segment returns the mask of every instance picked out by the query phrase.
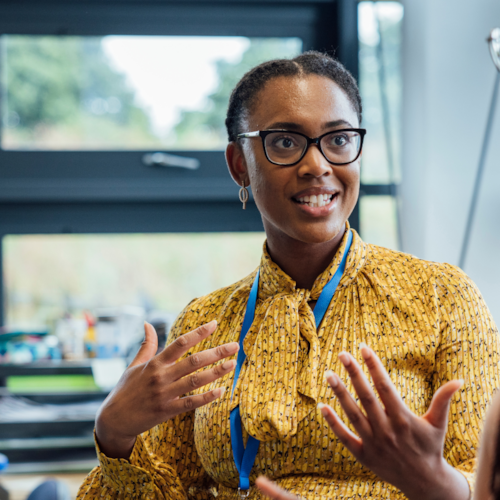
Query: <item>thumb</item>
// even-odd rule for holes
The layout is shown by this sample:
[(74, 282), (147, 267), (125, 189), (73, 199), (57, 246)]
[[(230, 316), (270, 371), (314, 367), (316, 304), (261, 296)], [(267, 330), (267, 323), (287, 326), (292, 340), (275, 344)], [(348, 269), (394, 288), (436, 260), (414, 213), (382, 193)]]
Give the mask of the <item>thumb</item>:
[(144, 325), (145, 331), (145, 337), (138, 352), (132, 362), (130, 363), (129, 367), (136, 366), (145, 363), (155, 356), (157, 351), (158, 345), (158, 339), (157, 334), (153, 326), (145, 321)]
[(429, 408), (424, 417), (429, 423), (435, 427), (444, 429), (447, 424), (449, 408), (451, 399), (455, 392), (463, 386), (465, 380), (452, 380), (440, 387), (433, 397)]

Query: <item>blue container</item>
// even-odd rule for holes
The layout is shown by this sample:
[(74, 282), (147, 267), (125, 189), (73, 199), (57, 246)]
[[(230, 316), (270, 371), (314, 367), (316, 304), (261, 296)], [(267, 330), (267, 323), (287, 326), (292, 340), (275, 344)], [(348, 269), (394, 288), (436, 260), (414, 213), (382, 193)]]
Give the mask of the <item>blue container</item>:
[[(1, 454), (0, 455), (0, 475), (7, 468), (8, 464), (8, 459), (5, 455)], [(9, 500), (9, 494), (7, 490), (0, 485), (0, 500)]]

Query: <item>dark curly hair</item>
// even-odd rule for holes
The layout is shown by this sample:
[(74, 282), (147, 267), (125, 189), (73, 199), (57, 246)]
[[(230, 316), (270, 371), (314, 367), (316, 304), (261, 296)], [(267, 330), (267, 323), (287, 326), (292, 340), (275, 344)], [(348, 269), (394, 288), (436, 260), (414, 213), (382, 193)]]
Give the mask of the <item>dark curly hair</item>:
[(270, 79), (280, 77), (298, 77), (308, 75), (314, 75), (323, 76), (332, 80), (344, 91), (355, 110), (361, 124), (362, 112), (362, 107), (360, 94), (356, 81), (349, 71), (336, 59), (326, 54), (315, 51), (308, 51), (292, 59), (276, 59), (265, 62), (253, 68), (244, 75), (233, 90), (230, 97), (227, 115), (225, 122), (229, 141), (236, 141), (238, 134), (242, 132), (240, 128), (241, 119), (251, 108), (258, 93)]

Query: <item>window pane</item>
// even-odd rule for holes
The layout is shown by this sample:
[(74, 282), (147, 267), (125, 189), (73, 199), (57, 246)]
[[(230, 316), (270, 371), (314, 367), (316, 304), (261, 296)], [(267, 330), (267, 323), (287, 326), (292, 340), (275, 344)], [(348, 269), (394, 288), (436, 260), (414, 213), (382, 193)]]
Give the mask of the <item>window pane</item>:
[[(400, 56), (402, 37), (401, 29), (403, 14), (403, 6), (397, 2), (360, 2), (358, 9), (359, 19), (359, 82), (363, 105), (363, 125), (368, 131), (365, 139), (362, 161), (361, 176), (363, 184), (399, 182), (400, 177), (401, 119), (402, 86)], [(385, 131), (385, 125), (389, 128), (394, 174), (391, 176)], [(383, 98), (381, 92), (384, 88), (388, 106), (388, 114), (384, 116)], [(381, 86), (381, 79), (385, 81), (385, 85)]]
[(104, 150), (154, 149), (220, 150), (227, 142), (224, 122), (229, 94), (235, 84), (248, 69), (265, 60), (278, 57), (292, 57), (301, 52), (302, 42), (297, 38), (188, 37), (108, 36), (104, 37), (18, 36), (4, 35), (0, 37), (2, 47), (2, 121), (1, 148), (12, 150)]
[(85, 311), (93, 315), (97, 309), (123, 307), (142, 308), (146, 314), (157, 309), (175, 316), (193, 299), (240, 280), (258, 267), (265, 237), (263, 233), (186, 233), (179, 234), (85, 235), (13, 235), (4, 237), (3, 242), (7, 324), (13, 327), (33, 328), (46, 327), (53, 333), (60, 318), (84, 318)]
[(396, 209), (396, 204), (393, 196), (362, 196), (360, 199), (360, 233), (362, 237), (366, 242), (397, 250), (398, 249), (397, 236)]

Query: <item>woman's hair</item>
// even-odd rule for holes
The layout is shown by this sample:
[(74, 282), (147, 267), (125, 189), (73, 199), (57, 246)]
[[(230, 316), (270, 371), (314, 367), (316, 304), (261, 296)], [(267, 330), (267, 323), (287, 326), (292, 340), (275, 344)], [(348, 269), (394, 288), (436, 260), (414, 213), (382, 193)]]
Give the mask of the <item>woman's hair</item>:
[(328, 78), (337, 84), (345, 93), (357, 114), (360, 124), (362, 115), (362, 107), (360, 94), (356, 81), (349, 71), (338, 61), (329, 55), (315, 51), (308, 51), (292, 59), (276, 59), (265, 62), (255, 67), (246, 73), (234, 88), (230, 97), (226, 120), (226, 125), (229, 141), (236, 141), (238, 133), (243, 133), (240, 129), (242, 119), (250, 110), (259, 92), (269, 80), (279, 77), (300, 77), (308, 75), (316, 75)]

